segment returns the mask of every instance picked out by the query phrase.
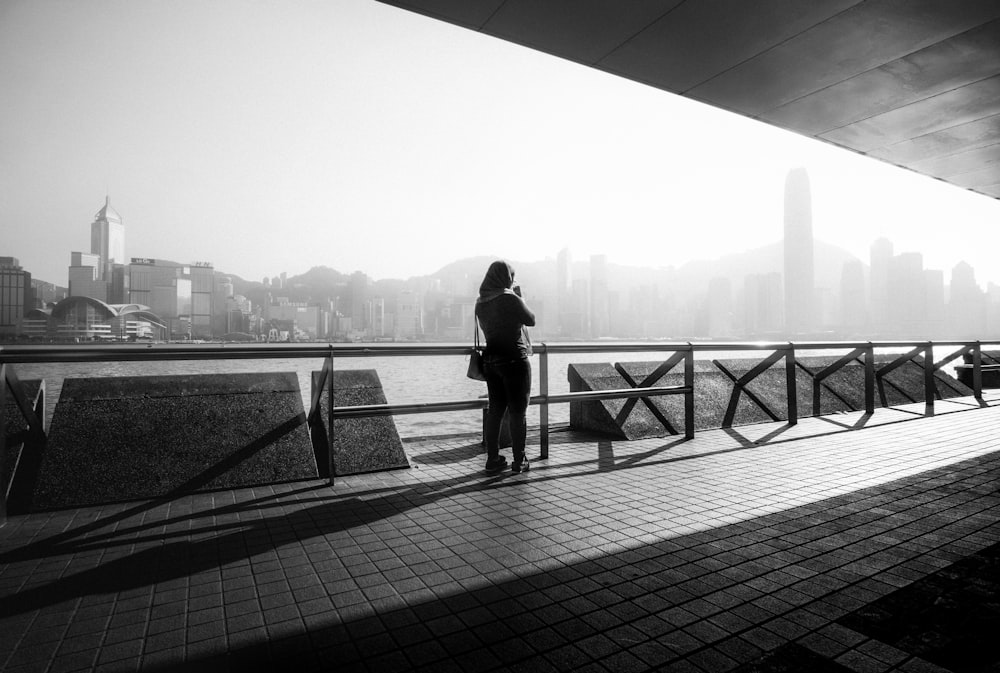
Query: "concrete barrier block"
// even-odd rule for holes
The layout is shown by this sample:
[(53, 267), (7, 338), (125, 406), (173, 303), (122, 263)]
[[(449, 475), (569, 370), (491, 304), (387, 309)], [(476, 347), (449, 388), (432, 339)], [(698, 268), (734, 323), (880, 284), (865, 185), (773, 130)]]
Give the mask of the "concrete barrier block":
[[(334, 424), (333, 454), (336, 474), (343, 475), (363, 473), (410, 467), (394, 421), (391, 416), (373, 417), (336, 420)], [(355, 406), (387, 403), (376, 369), (359, 370), (333, 370), (334, 397), (336, 406)], [(322, 424), (325, 433), (328, 404), (328, 390), (325, 386), (321, 394), (320, 412), (317, 422)], [(320, 373), (313, 372), (314, 387)], [(324, 458), (318, 455), (318, 462)]]
[(54, 411), (48, 440), (31, 497), (30, 508), (36, 510), (161, 497), (181, 493), (232, 488), (318, 477), (303, 410), (297, 375), (292, 372), (66, 379)]

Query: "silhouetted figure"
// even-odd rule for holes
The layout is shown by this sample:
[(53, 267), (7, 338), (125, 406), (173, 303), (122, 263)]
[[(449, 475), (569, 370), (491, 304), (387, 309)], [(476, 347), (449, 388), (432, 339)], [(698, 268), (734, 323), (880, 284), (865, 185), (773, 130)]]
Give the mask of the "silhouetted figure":
[(482, 282), (474, 313), (485, 335), (484, 370), (488, 390), (489, 406), (486, 419), (485, 438), (487, 453), (486, 469), (491, 472), (503, 469), (507, 463), (506, 457), (499, 454), (499, 442), (504, 412), (508, 414), (514, 461), (512, 467), (513, 472), (526, 471), (530, 467), (525, 455), (526, 429), (526, 410), (530, 399), (531, 369), (529, 358), (530, 342), (527, 337), (525, 326), (535, 326), (535, 316), (521, 297), (520, 288), (514, 283), (514, 269), (503, 260), (491, 263)]

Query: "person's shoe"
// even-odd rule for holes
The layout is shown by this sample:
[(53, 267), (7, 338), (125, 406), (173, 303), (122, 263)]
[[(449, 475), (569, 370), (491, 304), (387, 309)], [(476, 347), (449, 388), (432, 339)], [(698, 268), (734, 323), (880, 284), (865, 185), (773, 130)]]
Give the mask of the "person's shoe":
[(523, 457), (515, 460), (511, 468), (512, 472), (517, 473), (529, 471), (530, 467), (530, 463), (526, 457)]
[(495, 457), (487, 460), (485, 469), (488, 471), (499, 471), (506, 467), (507, 463), (506, 457), (502, 455), (499, 455)]

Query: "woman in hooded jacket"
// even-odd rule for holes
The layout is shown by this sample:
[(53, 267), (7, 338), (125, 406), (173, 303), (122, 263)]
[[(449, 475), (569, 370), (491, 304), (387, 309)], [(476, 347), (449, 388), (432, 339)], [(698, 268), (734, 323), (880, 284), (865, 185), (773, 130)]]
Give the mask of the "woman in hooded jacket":
[(526, 432), (526, 412), (530, 397), (531, 371), (526, 327), (535, 326), (535, 316), (521, 297), (520, 288), (514, 283), (514, 269), (505, 261), (496, 261), (491, 264), (481, 284), (475, 308), (475, 315), (483, 331), (486, 343), (483, 356), (489, 403), (485, 426), (485, 439), (487, 451), (486, 469), (491, 472), (503, 469), (507, 463), (506, 457), (499, 454), (499, 443), (503, 416), (507, 411), (512, 442), (513, 460), (512, 471), (521, 472), (530, 469), (525, 454)]

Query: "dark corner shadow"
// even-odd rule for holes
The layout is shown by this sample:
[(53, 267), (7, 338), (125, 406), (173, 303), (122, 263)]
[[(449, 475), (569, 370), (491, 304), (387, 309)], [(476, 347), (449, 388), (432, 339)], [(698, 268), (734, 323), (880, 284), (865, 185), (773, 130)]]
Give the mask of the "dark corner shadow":
[[(549, 632), (573, 633), (579, 641), (600, 634), (603, 627), (588, 618), (601, 610), (584, 595), (561, 587), (586, 578), (601, 585), (589, 598), (602, 593), (625, 606), (633, 620), (640, 609), (651, 615), (666, 608), (708, 602), (730, 587), (742, 590), (772, 570), (775, 557), (788, 553), (782, 548), (758, 543), (762, 536), (785, 536), (827, 525), (839, 531), (850, 525), (871, 525), (872, 512), (858, 506), (858, 492), (833, 497), (724, 526), (657, 541), (473, 589), (453, 585), (448, 593), (426, 590), (419, 596), (382, 598), (335, 617), (307, 619), (296, 633), (270, 638), (264, 637), (186, 662), (182, 647), (173, 652), (173, 659), (142, 670), (161, 672), (187, 670), (271, 671), (280, 666), (283, 670), (412, 670), (423, 660), (421, 649), (397, 645), (394, 636), (426, 630), (426, 623), (469, 615), (471, 627), (447, 631), (433, 639), (439, 656), (426, 670), (453, 670), (473, 668), (478, 656), (492, 661), (498, 648), (509, 650), (503, 661), (506, 670), (554, 670), (551, 662), (565, 641), (553, 641)], [(652, 640), (637, 638), (634, 647), (624, 638), (614, 647), (638, 655), (662, 644), (668, 650), (657, 671), (700, 653), (711, 652), (714, 646), (687, 637), (690, 646), (673, 648), (669, 636), (655, 636)], [(928, 483), (945, 497), (954, 490), (935, 479), (956, 467), (952, 465), (862, 490), (874, 496)], [(742, 644), (742, 656), (748, 660), (737, 670), (806, 670), (798, 667), (752, 667), (768, 651)], [(872, 552), (868, 546), (856, 545), (839, 550), (838, 563), (845, 567), (862, 562)], [(758, 573), (718, 574), (711, 567), (732, 564), (733, 549), (740, 549), (740, 566)], [(879, 515), (889, 521), (912, 505), (902, 499), (897, 503), (882, 503)], [(907, 608), (926, 609), (938, 595), (931, 591), (928, 597), (909, 601)], [(978, 646), (990, 656), (994, 666), (1000, 657), (986, 638)], [(971, 466), (997, 460), (988, 456), (970, 459), (958, 464)], [(817, 602), (842, 590), (832, 586), (814, 597)], [(697, 581), (692, 572), (713, 576), (714, 582)], [(821, 658), (822, 670), (834, 670), (832, 659)], [(575, 668), (593, 661), (587, 656), (577, 656)], [(524, 644), (510, 653), (509, 646), (515, 637)], [(761, 622), (773, 616), (757, 608)], [(919, 644), (899, 645), (905, 652)], [(581, 605), (592, 612), (580, 614)], [(648, 603), (635, 597), (652, 597)]]

